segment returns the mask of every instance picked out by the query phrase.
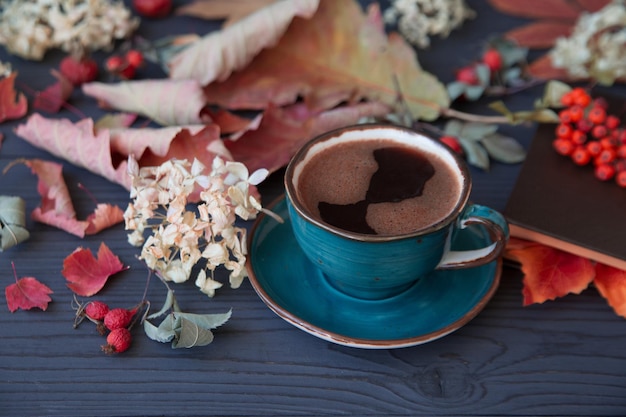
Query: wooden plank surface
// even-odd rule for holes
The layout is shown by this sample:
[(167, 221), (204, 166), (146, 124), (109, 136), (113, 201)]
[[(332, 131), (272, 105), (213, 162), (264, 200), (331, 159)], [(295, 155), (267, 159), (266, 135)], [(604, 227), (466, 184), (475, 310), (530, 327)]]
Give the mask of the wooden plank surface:
[[(522, 308), (520, 271), (506, 266), (498, 292), (482, 313), (464, 327), (442, 339), (421, 346), (392, 350), (362, 350), (335, 345), (307, 334), (282, 321), (263, 304), (247, 281), (238, 290), (224, 288), (210, 301), (191, 284), (174, 287), (183, 309), (200, 313), (234, 311), (229, 323), (215, 331), (215, 341), (207, 347), (175, 350), (135, 332), (134, 346), (122, 355), (106, 356), (99, 350), (104, 339), (87, 323), (73, 330), (72, 296), (61, 274), (63, 259), (79, 245), (94, 250), (104, 241), (131, 269), (113, 278), (99, 296), (120, 307), (130, 307), (141, 299), (147, 278), (146, 268), (135, 258), (137, 251), (127, 243), (122, 224), (85, 240), (28, 220), (31, 239), (18, 247), (0, 253), (0, 276), (3, 287), (13, 282), (12, 261), (20, 276), (35, 276), (54, 290), (53, 301), (46, 312), (35, 310), (10, 313), (6, 307), (0, 308), (0, 416), (189, 416), (212, 415), (251, 416), (307, 415), (397, 416), (436, 415), (626, 415), (626, 322), (615, 315), (594, 289), (542, 305)], [(445, 80), (453, 78), (453, 68), (474, 59), (486, 38), (521, 22), (494, 12), (484, 1), (469, 2), (479, 15), (444, 41), (436, 41), (430, 51), (419, 52), (422, 65)], [(77, 187), (82, 182), (99, 201), (126, 206), (129, 197), (122, 188), (79, 168), (64, 164), (64, 173), (80, 218), (94, 208), (89, 196)], [(489, 173), (472, 170), (475, 180), (472, 200), (502, 210), (520, 166), (495, 165)], [(28, 212), (39, 204), (35, 178), (21, 165), (0, 176), (0, 195), (20, 195), (26, 200)], [(12, 131), (19, 122), (1, 123), (0, 128), (5, 137), (0, 150), (0, 170), (19, 157), (58, 160), (20, 140)], [(28, 88), (42, 89), (48, 69), (57, 64), (61, 54), (50, 54), (43, 65), (10, 58), (1, 50), (0, 60), (11, 60)], [(173, 17), (165, 21), (146, 21), (139, 33), (156, 37), (192, 29), (204, 34), (211, 25), (188, 18)], [(281, 170), (259, 188), (266, 204), (282, 193)], [(534, 131), (530, 127), (505, 128), (527, 145)], [(530, 105), (537, 89), (509, 99), (512, 107)], [(90, 101), (76, 96), (75, 105), (90, 116), (100, 112)], [(160, 283), (152, 282), (148, 293), (151, 300), (164, 300), (165, 290)], [(484, 103), (464, 105), (465, 109), (484, 110)]]

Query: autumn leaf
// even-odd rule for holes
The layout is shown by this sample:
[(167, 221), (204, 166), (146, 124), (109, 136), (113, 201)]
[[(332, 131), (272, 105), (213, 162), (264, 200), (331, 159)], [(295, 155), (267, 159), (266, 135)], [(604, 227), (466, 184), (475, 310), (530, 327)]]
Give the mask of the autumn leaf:
[(25, 203), (22, 198), (14, 196), (0, 196), (0, 252), (21, 243), (29, 238), (29, 233), (26, 228), (25, 207)]
[[(414, 51), (399, 34), (393, 33), (388, 36), (384, 32), (379, 8), (371, 7), (367, 16), (354, 0), (322, 0), (316, 13), (309, 19), (295, 18), (276, 46), (263, 50), (243, 69), (233, 74), (224, 81), (211, 83), (204, 88), (209, 103), (232, 109), (264, 109), (271, 103), (278, 105), (292, 104), (301, 96), (313, 112), (335, 107), (341, 103), (356, 103), (360, 101), (379, 101), (389, 106), (397, 105), (400, 91), (412, 115), (417, 118), (431, 120), (438, 117), (441, 109), (449, 105), (446, 89), (435, 77), (420, 68)], [(195, 62), (204, 61), (203, 50), (196, 50)]]
[(596, 275), (594, 283), (601, 295), (607, 300), (608, 304), (612, 307), (616, 314), (626, 318), (626, 271), (602, 264), (598, 263), (596, 266)]
[(11, 166), (20, 163), (26, 165), (38, 178), (37, 190), (41, 197), (40, 206), (35, 208), (31, 214), (34, 220), (56, 227), (81, 238), (88, 234), (93, 234), (123, 221), (123, 212), (119, 207), (106, 204), (98, 204), (96, 210), (84, 221), (78, 220), (71, 199), (68, 189), (62, 174), (62, 165), (54, 162), (35, 159), (28, 160), (24, 159), (19, 159), (14, 161)]
[(305, 105), (301, 103), (282, 108), (271, 106), (264, 112), (259, 126), (244, 133), (235, 141), (226, 141), (226, 145), (236, 161), (244, 163), (251, 173), (263, 167), (271, 173), (287, 164), (293, 155), (302, 145), (313, 137), (326, 131), (356, 123), (361, 117), (381, 117), (389, 112), (389, 108), (381, 103), (363, 103), (351, 106), (343, 106), (323, 112), (313, 112)]
[(187, 15), (210, 20), (218, 19), (224, 21), (224, 26), (228, 26), (273, 3), (277, 2), (277, 0), (196, 0), (176, 8), (176, 14), (183, 15)]
[(318, 6), (319, 0), (284, 0), (271, 5), (264, 9), (264, 13), (256, 13), (218, 32), (212, 32), (174, 56), (168, 63), (171, 78), (178, 79), (194, 79), (205, 85), (216, 80), (221, 81), (229, 77), (232, 72), (242, 69), (263, 49), (275, 45), (281, 37), (294, 17), (311, 18)]
[(117, 256), (113, 254), (106, 244), (101, 243), (96, 258), (92, 254), (91, 250), (80, 247), (64, 259), (62, 274), (69, 283), (67, 285), (73, 292), (80, 296), (92, 296), (101, 290), (111, 276), (128, 268), (124, 266)]
[(537, 243), (512, 238), (507, 245), (505, 257), (520, 263), (524, 277), (523, 281), (524, 285), (523, 292), (524, 298), (523, 305), (529, 305), (535, 303), (542, 303), (548, 300), (553, 300), (571, 293), (578, 294), (587, 288), (596, 275), (593, 263), (588, 259)]
[(14, 88), (14, 84), (17, 73), (12, 71), (9, 75), (4, 78), (0, 77), (0, 123), (6, 120), (17, 119), (23, 116), (27, 113), (28, 105), (26, 97), (22, 94), (17, 93)]
[(43, 91), (37, 94), (33, 104), (33, 109), (40, 111), (45, 111), (51, 113), (56, 113), (61, 110), (71, 95), (74, 89), (73, 84), (59, 72), (52, 70), (52, 74), (57, 80), (55, 83), (48, 87)]
[(56, 119), (46, 118), (38, 114), (33, 114), (25, 123), (17, 126), (16, 134), (33, 145), (46, 150), (56, 156), (130, 189), (130, 177), (127, 173), (127, 158), (132, 155), (141, 166), (153, 166), (171, 158), (175, 158), (192, 160), (196, 157), (206, 163), (210, 163), (217, 154), (225, 160), (233, 160), (219, 137), (219, 128), (215, 125), (195, 125), (158, 128), (95, 129), (93, 119), (87, 118), (74, 123), (67, 119)]
[(12, 263), (16, 283), (10, 285), (5, 288), (5, 296), (9, 310), (13, 313), (18, 309), (28, 310), (37, 307), (45, 311), (52, 300), (49, 295), (53, 293), (51, 289), (33, 277), (25, 277), (18, 279), (15, 267)]
[(138, 114), (148, 117), (157, 123), (164, 126), (199, 124), (205, 122), (201, 116), (201, 111), (206, 104), (203, 90), (197, 81), (193, 80), (144, 80), (126, 81), (115, 84), (102, 83), (98, 82), (87, 83), (82, 86), (83, 93), (97, 99), (101, 106)]
[[(515, 0), (488, 0), (494, 8), (502, 13), (534, 20), (529, 23), (510, 30), (503, 35), (507, 38), (513, 40), (522, 46), (537, 49), (548, 49), (553, 47), (557, 38), (570, 35), (580, 15), (585, 12), (593, 13), (601, 9), (612, 0), (527, 0), (523, 1)], [(532, 62), (528, 69), (533, 76), (544, 79), (569, 79), (568, 74), (564, 71), (553, 69), (549, 55), (542, 55), (536, 62)]]

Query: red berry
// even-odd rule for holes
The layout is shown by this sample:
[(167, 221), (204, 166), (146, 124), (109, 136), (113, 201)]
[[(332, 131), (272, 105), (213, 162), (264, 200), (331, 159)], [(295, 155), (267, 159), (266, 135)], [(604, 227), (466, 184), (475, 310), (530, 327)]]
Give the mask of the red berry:
[(596, 157), (595, 162), (595, 164), (598, 165), (607, 164), (612, 162), (616, 157), (616, 152), (612, 149), (605, 149), (600, 152), (600, 154)]
[(592, 157), (590, 153), (586, 148), (582, 147), (578, 147), (572, 152), (571, 156), (572, 160), (578, 165), (582, 166), (587, 164), (591, 161)]
[(130, 323), (134, 317), (135, 311), (128, 310), (123, 308), (117, 308), (111, 310), (105, 315), (104, 320), (104, 325), (110, 330), (114, 330), (120, 328), (126, 328)]
[(136, 73), (136, 67), (129, 65), (128, 65), (118, 71), (118, 72), (119, 77), (126, 80), (134, 78)]
[(166, 17), (170, 13), (172, 6), (172, 0), (132, 0), (132, 4), (137, 13), (145, 17), (155, 18), (159, 18)]
[(76, 86), (95, 80), (98, 74), (98, 65), (93, 59), (85, 58), (78, 60), (71, 56), (67, 56), (60, 62), (60, 73), (74, 85)]
[[(589, 120), (585, 118), (580, 118), (576, 123), (577, 129), (585, 133), (586, 133), (590, 132), (593, 127), (593, 125)], [(581, 117), (582, 117), (582, 110), (581, 112)]]
[(492, 73), (500, 70), (503, 64), (502, 57), (499, 51), (493, 48), (490, 48), (485, 51), (482, 58), (484, 64), (487, 65)]
[(562, 104), (567, 107), (569, 107), (573, 105), (574, 103), (574, 97), (571, 90), (569, 92), (562, 95), (560, 99), (561, 104)]
[(601, 97), (600, 97), (593, 99), (593, 105), (599, 107), (600, 107), (606, 110), (608, 109), (608, 103), (605, 98)]
[(570, 155), (573, 151), (575, 147), (574, 143), (567, 139), (562, 138), (558, 138), (553, 141), (553, 146), (554, 148), (559, 154), (564, 155)]
[(621, 171), (616, 175), (615, 180), (618, 185), (623, 188), (626, 188), (626, 171)]
[(617, 152), (616, 153), (619, 158), (626, 159), (626, 144), (623, 144), (617, 148)]
[(584, 108), (584, 107), (588, 106), (591, 102), (591, 97), (586, 91), (586, 90), (580, 87), (579, 87), (572, 89), (573, 100), (574, 104), (578, 105)]
[(141, 67), (144, 63), (144, 57), (143, 55), (140, 51), (132, 49), (125, 54), (126, 62), (127, 60), (128, 64), (136, 68), (137, 68)]
[(131, 334), (129, 330), (125, 328), (118, 328), (111, 331), (108, 335), (106, 339), (107, 345), (102, 346), (102, 350), (107, 354), (120, 353), (128, 350), (131, 344), (132, 338)]
[(595, 169), (595, 175), (599, 180), (604, 181), (610, 180), (615, 174), (615, 169), (612, 165), (606, 164), (599, 164)]
[(127, 63), (124, 59), (124, 58), (118, 55), (115, 55), (108, 57), (105, 62), (105, 65), (108, 71), (113, 73), (117, 73), (119, 71), (127, 65)]
[(87, 304), (85, 308), (85, 314), (91, 319), (101, 321), (99, 320), (103, 320), (106, 315), (109, 311), (109, 306), (105, 303), (101, 301), (92, 301)]
[(580, 145), (584, 144), (587, 140), (587, 135), (583, 132), (579, 130), (574, 130), (571, 135), (571, 138), (570, 138), (572, 142), (578, 145)]
[(568, 124), (567, 124), (562, 123), (557, 126), (555, 133), (558, 138), (569, 139), (570, 139), (573, 133), (573, 131), (572, 127)]
[(571, 122), (574, 123), (578, 122), (584, 119), (584, 108), (578, 105), (573, 105), (567, 110), (569, 110)]
[(597, 124), (601, 124), (605, 122), (606, 118), (606, 112), (603, 108), (596, 106), (594, 106), (589, 112), (587, 116), (587, 117), (592, 123)]
[(446, 145), (450, 148), (455, 152), (459, 154), (463, 154), (463, 149), (459, 141), (456, 137), (448, 135), (443, 135), (445, 136), (440, 137), (440, 141)]
[(590, 154), (594, 157), (600, 154), (600, 153), (603, 149), (602, 145), (598, 142), (597, 141), (587, 142), (586, 148)]
[(463, 83), (470, 85), (479, 85), (480, 81), (476, 72), (475, 68), (472, 66), (467, 66), (459, 69), (456, 73), (456, 80)]
[(606, 136), (608, 132), (607, 128), (603, 125), (597, 125), (592, 128), (591, 132), (592, 136), (599, 139), (604, 137)]
[(606, 127), (611, 130), (617, 129), (621, 122), (619, 118), (614, 115), (610, 115), (606, 117), (605, 123)]

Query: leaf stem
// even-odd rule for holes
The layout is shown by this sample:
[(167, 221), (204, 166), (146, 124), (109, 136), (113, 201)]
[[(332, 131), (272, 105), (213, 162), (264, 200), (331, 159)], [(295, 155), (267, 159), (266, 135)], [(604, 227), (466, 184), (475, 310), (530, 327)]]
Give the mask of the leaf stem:
[(443, 116), (472, 122), (476, 122), (490, 124), (509, 124), (510, 120), (505, 116), (487, 116), (468, 113), (460, 111), (450, 108), (446, 108), (441, 110), (442, 117)]

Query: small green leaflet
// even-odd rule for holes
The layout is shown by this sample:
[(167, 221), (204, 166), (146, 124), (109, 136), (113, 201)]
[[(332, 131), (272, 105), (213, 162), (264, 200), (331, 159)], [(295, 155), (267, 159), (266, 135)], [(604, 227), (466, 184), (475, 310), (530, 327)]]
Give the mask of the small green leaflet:
[(28, 239), (29, 233), (25, 226), (25, 203), (22, 198), (13, 196), (0, 196), (0, 253), (4, 250), (12, 247)]
[[(148, 316), (144, 323), (144, 330), (146, 334), (150, 339), (163, 343), (172, 342), (172, 348), (190, 348), (196, 346), (205, 346), (212, 342), (214, 337), (211, 329), (218, 327), (228, 321), (232, 314), (232, 310), (221, 314), (202, 314), (186, 313), (181, 311), (177, 304), (172, 290), (169, 290), (163, 307), (157, 312)], [(149, 321), (168, 313), (166, 312), (170, 311), (160, 324), (156, 326)]]

